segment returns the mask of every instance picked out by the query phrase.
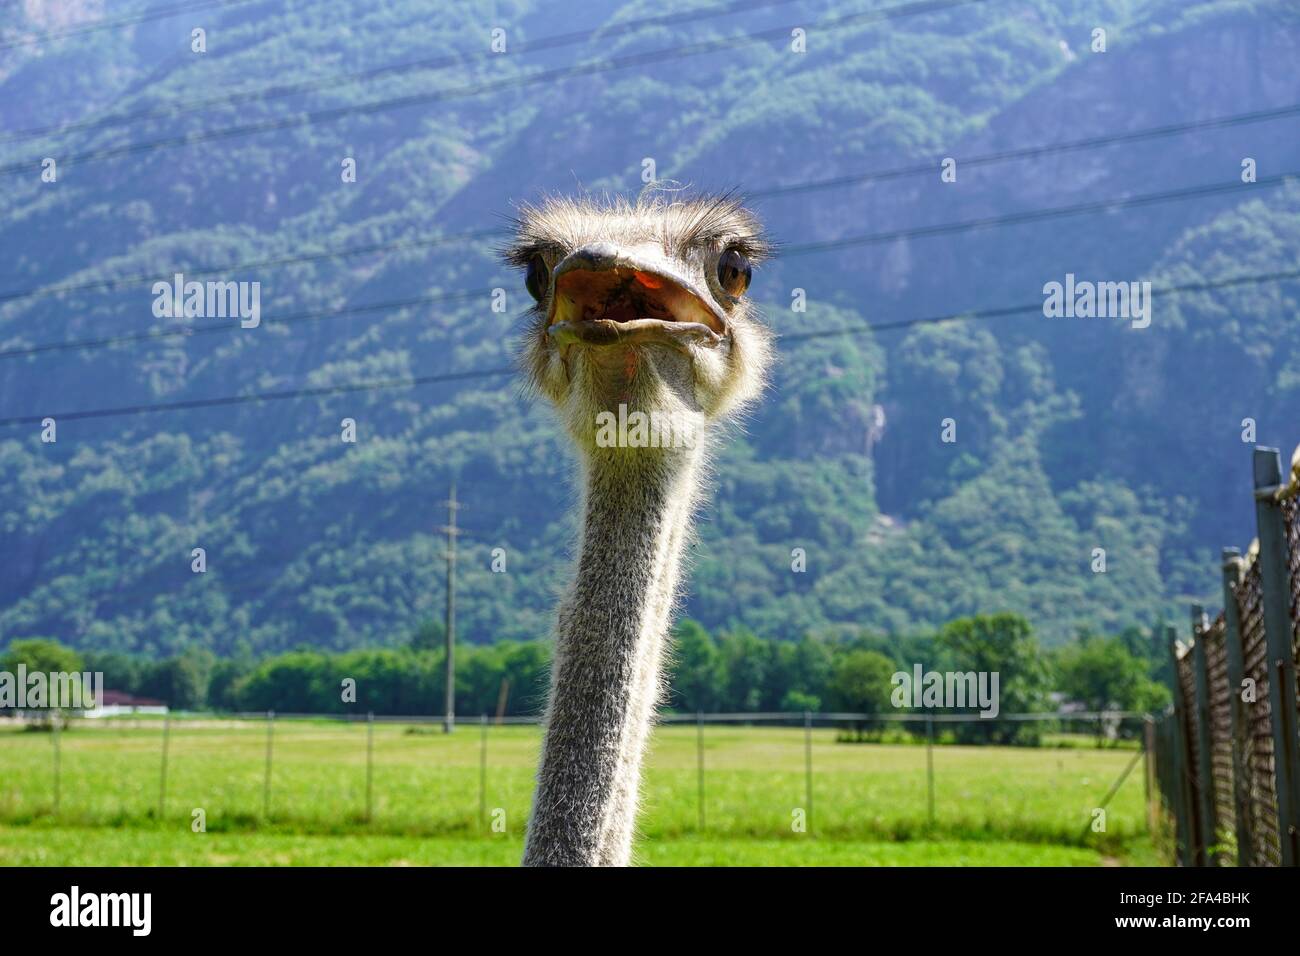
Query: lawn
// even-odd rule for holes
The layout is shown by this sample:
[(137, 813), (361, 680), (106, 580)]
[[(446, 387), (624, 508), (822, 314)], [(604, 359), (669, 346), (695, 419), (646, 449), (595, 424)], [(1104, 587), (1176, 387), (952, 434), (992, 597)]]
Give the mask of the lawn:
[[(540, 737), (535, 727), (461, 727), (451, 736), (422, 727), (377, 722), (371, 741), (366, 724), (277, 720), (270, 737), (271, 767), (267, 791), (267, 722), (174, 720), (168, 731), (166, 789), (162, 785), (163, 728), (160, 722), (107, 722), (60, 733), (58, 807), (55, 813), (55, 742), (52, 734), (0, 729), (0, 864), (403, 864), (504, 865), (518, 861)], [(1084, 865), (1115, 861), (1157, 863), (1145, 833), (1142, 764), (1138, 764), (1107, 807), (1104, 833), (1091, 830), (1094, 811), (1135, 753), (1131, 749), (934, 747), (934, 820), (930, 822), (925, 747), (911, 744), (840, 744), (831, 728), (812, 731), (812, 804), (807, 800), (804, 732), (797, 728), (708, 726), (703, 735), (703, 805), (695, 727), (668, 726), (658, 729), (646, 771), (638, 859), (646, 864)], [(193, 831), (200, 810), (205, 832)]]

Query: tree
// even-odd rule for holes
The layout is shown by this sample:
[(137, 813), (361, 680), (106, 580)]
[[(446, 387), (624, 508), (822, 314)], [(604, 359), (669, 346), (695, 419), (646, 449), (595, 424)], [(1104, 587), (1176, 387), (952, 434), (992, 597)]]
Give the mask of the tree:
[(809, 712), (818, 712), (821, 708), (821, 697), (798, 690), (790, 690), (782, 697), (778, 709), (784, 712), (800, 713)]
[(719, 648), (725, 689), (721, 705), (725, 710), (740, 712), (754, 712), (762, 709), (764, 688), (769, 666), (769, 645), (747, 628), (742, 627), (723, 634), (719, 639)]
[[(38, 673), (77, 675), (74, 679), (79, 682), (84, 667), (81, 655), (56, 640), (47, 638), (30, 638), (11, 641), (0, 661), (0, 670), (13, 675), (16, 682), (19, 667), (25, 667), (27, 675)], [(49, 725), (56, 711), (51, 707), (53, 700), (47, 699), (42, 724)], [(52, 686), (48, 693), (55, 692)]]
[[(877, 651), (856, 648), (842, 652), (836, 658), (827, 684), (830, 703), (834, 710), (870, 714), (884, 714), (890, 707), (891, 679), (897, 668), (891, 659)], [(860, 723), (854, 722), (854, 732), (860, 741), (863, 732)]]
[(137, 694), (146, 668), (144, 662), (139, 659), (118, 651), (103, 651), (87, 650), (84, 655), (84, 669), (91, 673), (102, 673), (104, 688), (132, 694)]
[(207, 694), (207, 704), (211, 709), (234, 711), (240, 709), (235, 691), (239, 681), (253, 669), (253, 663), (240, 658), (227, 659), (223, 658), (215, 663), (209, 679)]
[(845, 652), (836, 657), (828, 688), (831, 706), (838, 711), (871, 714), (886, 713), (891, 706), (891, 677), (897, 670), (894, 662), (879, 652), (859, 649)]
[(674, 628), (674, 638), (670, 668), (670, 703), (674, 708), (688, 712), (716, 711), (719, 706), (725, 680), (718, 648), (712, 636), (702, 625), (686, 617)]
[(165, 659), (147, 668), (140, 682), (140, 692), (143, 696), (163, 699), (172, 709), (191, 710), (202, 708), (207, 703), (208, 679), (215, 662), (211, 653), (203, 649), (193, 648), (175, 657)]
[(51, 638), (14, 639), (0, 658), (0, 669), (13, 673), (17, 672), (19, 666), (23, 664), (28, 672), (61, 673), (80, 673), (83, 669), (83, 658), (78, 652)]
[[(1096, 635), (1082, 635), (1079, 639), (1063, 648), (1056, 654), (1057, 687), (1067, 697), (1082, 704), (1090, 711), (1115, 710), (1158, 710), (1168, 699), (1168, 692), (1147, 676), (1148, 666), (1129, 651), (1125, 637), (1108, 638)], [(1105, 725), (1098, 721), (1098, 737), (1105, 735)]]
[(410, 637), (409, 646), (415, 650), (445, 650), (446, 630), (445, 624), (441, 621), (433, 618), (428, 618), (422, 621)]
[(1058, 689), (1070, 699), (1082, 704), (1089, 710), (1124, 709), (1132, 703), (1139, 685), (1145, 676), (1143, 664), (1132, 656), (1119, 641), (1095, 635), (1086, 635), (1060, 650), (1057, 656)]
[(322, 710), (322, 702), (328, 698), (338, 699), (338, 693), (331, 694), (326, 682), (332, 676), (329, 656), (322, 652), (305, 649), (287, 653), (263, 661), (249, 674), (237, 683), (235, 693), (241, 710), (256, 711), (277, 710), (283, 712), (313, 713)]
[(796, 641), (771, 640), (769, 656), (770, 665), (765, 676), (764, 700), (773, 703), (782, 711), (821, 710), (833, 666), (831, 647), (825, 640), (810, 635)]
[[(1003, 612), (958, 619), (943, 626), (936, 643), (949, 654), (950, 667), (957, 671), (998, 676), (998, 710), (1000, 714), (1043, 712), (1049, 706), (1050, 671), (1029, 622), (1019, 615)], [(963, 742), (1036, 743), (1040, 735), (1038, 727), (1030, 722), (1007, 722), (992, 718), (955, 724), (956, 736)], [(974, 713), (976, 708), (965, 708)]]

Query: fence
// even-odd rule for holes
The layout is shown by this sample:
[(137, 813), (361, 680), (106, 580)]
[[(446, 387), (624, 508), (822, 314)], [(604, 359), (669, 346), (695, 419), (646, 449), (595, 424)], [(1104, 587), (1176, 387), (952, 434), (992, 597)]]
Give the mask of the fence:
[[(1149, 714), (1104, 713), (1003, 714), (991, 719), (957, 713), (664, 715), (647, 772), (645, 828), (649, 835), (774, 836), (796, 834), (849, 839), (905, 839), (925, 835), (980, 836), (1084, 847), (1122, 842), (1148, 830), (1151, 793), (1136, 768), (1147, 754), (1143, 730)], [(0, 777), (22, 782), (23, 802), (8, 805), (0, 786), (0, 820), (25, 820), (49, 814), (65, 822), (89, 825), (186, 825), (198, 810), (210, 829), (274, 828), (327, 833), (358, 826), (368, 832), (421, 835), (491, 833), (498, 819), (517, 835), (527, 815), (540, 735), (529, 717), (461, 724), (454, 735), (443, 734), (440, 718), (264, 714), (72, 721), (70, 733), (24, 734), (0, 748)], [(1038, 729), (1042, 746), (958, 746), (963, 724), (990, 726), (1007, 738), (1022, 726)]]
[(1296, 679), (1300, 654), (1300, 447), (1296, 448), (1290, 476), (1283, 476), (1279, 451), (1260, 447), (1254, 453), (1254, 490), (1258, 536), (1243, 559), (1236, 548), (1223, 552), (1223, 610), (1211, 623), (1198, 605), (1192, 608), (1192, 638), (1186, 645), (1178, 641), (1173, 626), (1165, 629), (1173, 664), (1173, 707), (1155, 726), (1155, 774), (1167, 812), (1173, 819), (1178, 863), (1188, 866), (1292, 866), (1300, 864), (1300, 689)]

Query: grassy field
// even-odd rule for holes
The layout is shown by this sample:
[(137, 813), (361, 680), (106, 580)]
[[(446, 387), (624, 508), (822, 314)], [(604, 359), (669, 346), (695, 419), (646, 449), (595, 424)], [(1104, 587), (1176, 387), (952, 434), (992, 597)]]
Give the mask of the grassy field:
[[(59, 805), (55, 813), (54, 735), (0, 729), (0, 864), (392, 864), (509, 865), (519, 857), (540, 736), (535, 727), (491, 727), (485, 745), (477, 726), (464, 726), (451, 736), (398, 724), (375, 724), (370, 778), (371, 814), (367, 820), (367, 726), (280, 720), (272, 737), (269, 803), (264, 813), (268, 734), (265, 722), (173, 721), (169, 732), (166, 795), (161, 794), (162, 726), (107, 722), (59, 734)], [(695, 727), (669, 726), (658, 730), (646, 774), (639, 861), (667, 865), (856, 864), (889, 865), (1095, 865), (1108, 862), (1160, 863), (1146, 835), (1140, 763), (1107, 807), (1105, 833), (1089, 830), (1092, 814), (1134, 753), (1086, 746), (1033, 749), (939, 746), (934, 749), (935, 821), (929, 821), (925, 747), (909, 744), (839, 744), (832, 729), (813, 731), (812, 806), (807, 805), (803, 730), (777, 727), (706, 727), (702, 827)], [(203, 811), (207, 832), (192, 832), (196, 809)]]

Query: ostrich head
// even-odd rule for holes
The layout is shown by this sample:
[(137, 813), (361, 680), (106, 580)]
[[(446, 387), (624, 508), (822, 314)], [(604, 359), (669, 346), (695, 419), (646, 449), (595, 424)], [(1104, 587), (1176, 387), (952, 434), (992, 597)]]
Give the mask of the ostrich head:
[(553, 198), (520, 211), (516, 238), (505, 254), (508, 261), (526, 270), (526, 287), (536, 301), (522, 357), (534, 387), (554, 403), (579, 449), (593, 452), (597, 444), (597, 418), (602, 412), (639, 411), (665, 416), (673, 428), (689, 434), (737, 409), (760, 393), (771, 355), (770, 336), (746, 294), (753, 269), (769, 250), (757, 219), (731, 197), (708, 197), (674, 201), (659, 193), (636, 201)]

